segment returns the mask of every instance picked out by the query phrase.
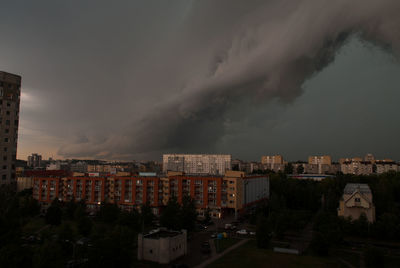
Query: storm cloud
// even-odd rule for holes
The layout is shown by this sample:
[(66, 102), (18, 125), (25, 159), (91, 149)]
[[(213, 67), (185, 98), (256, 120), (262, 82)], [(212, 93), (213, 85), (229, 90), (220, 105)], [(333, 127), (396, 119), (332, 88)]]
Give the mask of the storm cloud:
[[(100, 151), (111, 155), (122, 151), (136, 153), (165, 150), (198, 150), (211, 149), (226, 132), (224, 124), (227, 110), (241, 104), (240, 98), (253, 98), (256, 105), (261, 105), (273, 98), (277, 98), (284, 102), (292, 101), (302, 93), (301, 86), (306, 79), (322, 69), (334, 60), (336, 52), (350, 35), (357, 33), (367, 40), (386, 45), (397, 52), (400, 44), (399, 34), (400, 24), (399, 12), (400, 3), (396, 1), (270, 1), (266, 4), (258, 4), (238, 21), (234, 18), (230, 18), (235, 25), (234, 30), (230, 29), (209, 55), (210, 71), (188, 86), (138, 121), (132, 124), (132, 129), (120, 135), (112, 136), (97, 146), (89, 140), (84, 144), (62, 147), (61, 154), (70, 156), (82, 154), (89, 155)], [(192, 24), (191, 15), (199, 10), (207, 15), (207, 8), (218, 10), (214, 16), (223, 16), (227, 2), (209, 5), (201, 4), (192, 6), (185, 23)], [(203, 25), (204, 29), (213, 28)]]
[[(303, 93), (303, 85), (335, 60), (337, 53), (350, 38), (358, 37), (396, 55), (400, 52), (400, 2), (395, 0), (335, 0), (300, 0), (240, 1), (224, 0), (220, 1), (173, 1), (167, 5), (160, 1), (150, 1), (145, 4), (134, 3), (114, 6), (105, 12), (107, 4), (98, 2), (82, 5), (60, 7), (53, 16), (61, 16), (59, 24), (54, 28), (45, 21), (34, 23), (47, 29), (30, 29), (42, 35), (30, 37), (51, 50), (39, 52), (61, 59), (64, 64), (56, 64), (57, 74), (53, 76), (53, 61), (45, 62), (48, 55), (28, 56), (39, 62), (49, 73), (49, 77), (31, 78), (32, 86), (47, 83), (47, 88), (57, 88), (64, 92), (70, 90), (68, 101), (59, 99), (57, 92), (46, 91), (41, 94), (53, 97), (52, 109), (62, 109), (65, 114), (55, 113), (64, 124), (56, 129), (49, 129), (47, 135), (60, 137), (58, 155), (65, 157), (89, 157), (109, 159), (130, 159), (143, 156), (154, 156), (164, 152), (214, 152), (219, 142), (236, 131), (232, 127), (246, 119), (247, 111), (254, 107), (263, 107), (276, 100), (283, 105), (295, 102)], [(78, 54), (67, 57), (62, 56), (64, 49), (69, 56), (74, 47), (85, 48), (76, 50)], [(53, 123), (56, 119), (47, 114), (42, 116)], [(23, 20), (28, 28), (32, 13)]]

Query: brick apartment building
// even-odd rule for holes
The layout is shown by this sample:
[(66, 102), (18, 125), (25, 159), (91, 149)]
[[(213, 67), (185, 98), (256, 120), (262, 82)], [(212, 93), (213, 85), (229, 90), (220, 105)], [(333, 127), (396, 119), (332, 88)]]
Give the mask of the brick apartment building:
[(55, 198), (65, 202), (73, 200), (78, 201), (84, 200), (90, 210), (96, 210), (102, 202), (108, 202), (116, 204), (122, 209), (127, 210), (138, 208), (144, 204), (148, 204), (156, 215), (160, 213), (160, 209), (167, 204), (171, 197), (175, 196), (180, 204), (185, 195), (189, 195), (194, 199), (199, 216), (203, 216), (206, 210), (210, 208), (212, 217), (221, 217), (225, 214), (240, 213), (247, 207), (261, 200), (269, 199), (269, 179), (265, 176), (245, 176), (244, 172), (230, 171), (223, 176), (201, 176), (185, 175), (180, 172), (171, 172), (166, 176), (156, 176), (152, 173), (145, 176), (132, 176), (120, 177), (116, 176), (98, 177), (76, 177), (69, 176), (33, 177), (33, 197), (39, 201), (45, 210)]

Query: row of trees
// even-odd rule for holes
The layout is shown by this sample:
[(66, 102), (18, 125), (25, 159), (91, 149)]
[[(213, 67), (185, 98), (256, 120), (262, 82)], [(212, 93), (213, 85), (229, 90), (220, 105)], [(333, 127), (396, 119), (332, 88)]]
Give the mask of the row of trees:
[[(2, 267), (63, 267), (68, 261), (75, 262), (81, 262), (81, 267), (130, 267), (136, 263), (137, 234), (155, 227), (155, 216), (152, 212), (152, 208), (145, 204), (139, 210), (133, 209), (129, 211), (122, 210), (115, 204), (105, 203), (101, 205), (99, 211), (94, 215), (88, 215), (86, 205), (83, 201), (79, 202), (61, 202), (55, 199), (47, 210), (43, 218), (40, 214), (40, 207), (37, 201), (32, 198), (32, 191), (27, 191), (17, 194), (12, 188), (0, 187), (0, 262)], [(184, 197), (181, 206), (176, 199), (172, 198), (160, 216), (161, 225), (173, 229), (179, 229), (184, 228), (190, 231), (195, 228), (196, 212), (194, 202), (190, 197)], [(27, 227), (44, 221), (37, 231), (26, 233)]]
[(182, 199), (182, 205), (180, 205), (175, 197), (170, 198), (169, 202), (168, 202), (166, 207), (163, 211), (160, 217), (160, 221), (161, 225), (170, 229), (185, 229), (189, 231), (193, 231), (195, 229), (195, 225), (197, 216), (195, 204), (193, 199), (189, 196), (184, 196)]
[[(313, 217), (317, 213), (315, 224), (315, 234), (313, 246), (317, 253), (325, 254), (332, 245), (340, 244), (344, 236), (354, 236), (390, 240), (400, 240), (400, 173), (390, 172), (381, 175), (363, 176), (356, 176), (339, 174), (333, 178), (327, 178), (320, 182), (287, 178), (283, 173), (270, 174), (271, 195), (268, 204), (261, 205), (251, 214), (251, 221), (257, 224), (257, 238), (260, 242), (260, 246), (265, 245), (268, 240), (267, 234), (281, 237), (288, 230), (297, 231), (304, 227)], [(337, 209), (346, 183), (367, 183), (372, 190), (377, 219), (374, 224), (369, 224), (365, 216), (355, 221), (337, 217)]]

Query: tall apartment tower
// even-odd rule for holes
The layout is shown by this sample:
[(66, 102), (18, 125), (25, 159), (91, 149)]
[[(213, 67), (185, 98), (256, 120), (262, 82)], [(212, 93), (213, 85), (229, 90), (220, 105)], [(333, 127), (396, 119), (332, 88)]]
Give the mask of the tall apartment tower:
[(261, 161), (262, 164), (284, 164), (284, 161), (282, 156), (280, 155), (276, 155), (272, 156), (262, 156)]
[(19, 118), (20, 95), (21, 79), (19, 75), (12, 74), (0, 71), (0, 185), (7, 184), (16, 184), (15, 171), (17, 145)]
[(30, 156), (28, 156), (27, 161), (27, 166), (33, 168), (40, 168), (42, 163), (42, 156), (35, 153), (34, 153)]

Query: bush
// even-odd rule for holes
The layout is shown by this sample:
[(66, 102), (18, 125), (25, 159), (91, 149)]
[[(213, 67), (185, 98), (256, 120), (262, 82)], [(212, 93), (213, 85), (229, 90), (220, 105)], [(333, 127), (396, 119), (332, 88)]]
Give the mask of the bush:
[(52, 225), (59, 225), (61, 224), (62, 216), (62, 211), (60, 207), (59, 206), (57, 201), (53, 201), (53, 202), (49, 208), (47, 210), (45, 217), (46, 223)]

